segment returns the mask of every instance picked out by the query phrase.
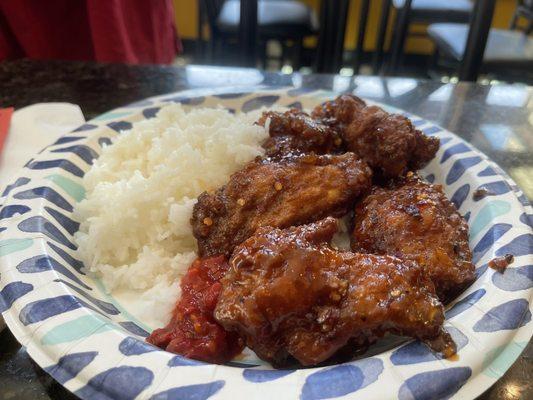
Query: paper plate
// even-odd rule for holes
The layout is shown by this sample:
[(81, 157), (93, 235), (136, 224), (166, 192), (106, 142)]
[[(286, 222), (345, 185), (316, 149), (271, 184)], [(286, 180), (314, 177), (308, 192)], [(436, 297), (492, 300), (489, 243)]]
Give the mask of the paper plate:
[[(292, 370), (275, 370), (266, 365), (255, 366), (238, 363), (222, 366), (193, 361), (160, 350), (142, 341), (147, 333), (116, 300), (103, 292), (101, 284), (84, 273), (83, 265), (77, 258), (73, 235), (80, 225), (72, 217), (73, 205), (84, 197), (82, 178), (105, 144), (136, 121), (153, 117), (164, 103), (179, 102), (187, 106), (222, 106), (229, 109), (249, 111), (264, 106), (278, 105), (309, 108), (336, 94), (330, 92), (293, 89), (264, 90), (254, 87), (247, 90), (191, 91), (152, 98), (111, 111), (87, 123), (56, 141), (27, 163), (17, 179), (5, 190), (0, 216), (0, 308), (10, 329), (35, 361), (65, 387), (83, 399), (205, 399), (210, 398), (321, 399), (338, 397), (376, 399), (475, 398), (496, 381), (517, 358), (532, 336), (530, 301), (533, 291), (533, 238), (531, 224), (532, 209), (523, 193), (500, 168), (459, 137), (413, 115), (408, 115), (416, 126), (427, 134), (441, 137), (441, 147), (436, 157), (421, 173), (429, 180), (440, 184), (468, 221), (477, 279), (471, 287), (452, 303), (447, 312), (446, 326), (459, 346), (458, 357), (453, 360), (440, 359), (419, 342), (409, 340), (396, 347), (380, 350), (379, 343), (370, 354), (357, 360), (333, 366)], [(514, 254), (515, 260), (503, 275), (487, 267), (488, 260), (507, 253)], [(478, 188), (488, 189), (485, 197), (474, 201), (472, 194)]]

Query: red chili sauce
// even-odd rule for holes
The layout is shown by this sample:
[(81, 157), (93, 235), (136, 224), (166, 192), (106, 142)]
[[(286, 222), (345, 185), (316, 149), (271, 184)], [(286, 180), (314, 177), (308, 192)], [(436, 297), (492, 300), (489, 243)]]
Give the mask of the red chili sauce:
[(226, 363), (243, 350), (243, 342), (235, 333), (225, 331), (215, 320), (213, 315), (222, 287), (220, 280), (225, 274), (229, 268), (227, 260), (222, 256), (194, 260), (181, 282), (181, 297), (177, 303), (171, 320), (167, 326), (156, 330), (147, 338), (148, 342), (168, 351), (179, 354), (192, 359), (215, 363)]

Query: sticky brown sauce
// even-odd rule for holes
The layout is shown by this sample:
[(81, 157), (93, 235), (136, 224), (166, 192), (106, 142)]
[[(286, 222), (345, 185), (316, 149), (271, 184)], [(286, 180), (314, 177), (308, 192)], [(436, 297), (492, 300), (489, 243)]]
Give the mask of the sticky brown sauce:
[(460, 360), (458, 359), (460, 359), (458, 354), (456, 353), (448, 357), (446, 357), (446, 360), (453, 362), (456, 362)]
[(499, 272), (500, 273), (504, 273), (507, 268), (514, 260), (514, 256), (511, 254), (506, 254), (503, 256), (497, 257), (488, 262), (488, 266), (493, 269)]
[(456, 345), (451, 336), (445, 329), (441, 329), (441, 330), (438, 336), (432, 339), (427, 339), (423, 342), (433, 351), (441, 354), (445, 358), (452, 361), (458, 360), (457, 351)]
[(477, 188), (473, 193), (472, 197), (474, 201), (478, 201), (487, 196), (493, 193), (484, 188)]

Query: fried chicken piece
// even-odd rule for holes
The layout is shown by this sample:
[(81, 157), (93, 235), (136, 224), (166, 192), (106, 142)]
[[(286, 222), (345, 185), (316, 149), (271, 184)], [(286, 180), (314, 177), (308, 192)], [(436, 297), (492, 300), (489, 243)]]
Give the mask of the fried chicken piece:
[(385, 177), (395, 177), (403, 174), (409, 170), (418, 170), (427, 164), (435, 155), (439, 147), (440, 139), (426, 136), (420, 131), (415, 129), (409, 119), (399, 114), (390, 114), (375, 105), (363, 109), (361, 113), (354, 115), (354, 119), (342, 132), (347, 149), (358, 154)]
[(275, 156), (287, 154), (293, 154), (313, 152), (317, 154), (323, 154), (339, 152), (342, 141), (339, 134), (336, 129), (331, 128), (320, 121), (312, 118), (305, 112), (296, 109), (292, 109), (283, 113), (277, 112), (264, 112), (262, 116), (257, 123), (262, 126), (268, 123), (270, 137), (263, 144), (267, 156)]
[(235, 247), (254, 233), (257, 228), (263, 226), (286, 227), (305, 223), (329, 216), (339, 216), (346, 213), (358, 196), (370, 188), (372, 172), (369, 167), (352, 153), (347, 153), (339, 156), (329, 155), (318, 156), (313, 154), (287, 157), (275, 162), (269, 159), (256, 160), (231, 176), (228, 184), (219, 189), (214, 193), (202, 193), (194, 207), (191, 222), (194, 235), (198, 241), (199, 255), (203, 257), (222, 254), (229, 256)]
[(444, 309), (435, 294), (433, 285), (420, 267), (413, 262), (392, 257), (337, 251), (328, 244), (337, 230), (337, 221), (331, 217), (311, 224), (282, 230), (265, 226), (236, 248), (230, 260), (230, 269), (221, 282), (223, 287), (214, 313), (216, 319), (227, 331), (236, 331), (259, 357), (276, 365), (283, 365), (291, 356), (305, 366), (315, 365), (328, 359), (349, 343), (355, 349), (373, 342), (388, 332), (419, 338), (434, 343), (440, 342), (434, 338), (443, 337), (440, 350), (450, 355), (455, 351), (453, 342), (443, 330)]
[(353, 121), (354, 115), (360, 113), (366, 106), (365, 101), (358, 97), (348, 94), (342, 94), (333, 100), (325, 102), (315, 107), (312, 113), (312, 117), (316, 119), (321, 120), (326, 124), (330, 126), (334, 126), (342, 130)]
[(312, 116), (339, 130), (346, 150), (354, 152), (371, 166), (376, 174), (389, 178), (403, 175), (409, 170), (417, 170), (426, 165), (435, 155), (439, 147), (440, 142), (438, 138), (428, 137), (414, 127), (408, 118), (398, 114), (391, 114), (376, 106), (366, 106), (363, 100), (351, 95), (342, 95), (336, 99), (318, 106), (313, 111)]
[(474, 281), (474, 268), (469, 247), (468, 226), (453, 204), (446, 197), (440, 185), (433, 185), (423, 181), (416, 174), (408, 173), (406, 177), (395, 180), (386, 188), (374, 187), (371, 193), (355, 207), (355, 225), (352, 236), (352, 249), (356, 251), (390, 255), (414, 261), (424, 268), (434, 284), (439, 298), (444, 302), (448, 301)]

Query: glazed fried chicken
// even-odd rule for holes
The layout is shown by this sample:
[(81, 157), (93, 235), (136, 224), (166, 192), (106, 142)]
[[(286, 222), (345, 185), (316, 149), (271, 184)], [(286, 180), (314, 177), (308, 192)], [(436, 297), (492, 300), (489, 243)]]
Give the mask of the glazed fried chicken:
[(325, 102), (315, 107), (312, 113), (312, 117), (323, 122), (328, 125), (336, 127), (342, 130), (353, 121), (355, 114), (361, 113), (366, 106), (365, 101), (358, 97), (348, 94), (342, 94), (333, 100)]
[(267, 156), (275, 156), (294, 153), (293, 154), (313, 152), (317, 154), (323, 154), (339, 152), (342, 141), (337, 131), (318, 120), (312, 118), (306, 113), (296, 109), (292, 109), (283, 113), (279, 112), (264, 112), (257, 124), (264, 126), (268, 123), (269, 133), (269, 137), (263, 144)]
[(415, 337), (438, 343), (441, 347), (436, 350), (452, 355), (455, 350), (453, 342), (442, 328), (444, 309), (435, 294), (433, 286), (420, 267), (413, 262), (392, 257), (336, 251), (328, 244), (337, 230), (336, 219), (328, 218), (311, 224), (282, 230), (269, 227), (259, 228), (255, 234), (235, 249), (230, 261), (230, 269), (222, 281), (222, 289), (214, 314), (216, 319), (227, 331), (236, 331), (259, 357), (276, 365), (283, 365), (291, 356), (305, 366), (315, 365), (329, 358), (348, 343), (355, 348), (367, 345), (388, 332)]
[(374, 187), (371, 193), (355, 207), (355, 225), (352, 237), (352, 250), (377, 254), (386, 254), (417, 262), (426, 272), (433, 282), (440, 299), (445, 303), (475, 280), (468, 235), (468, 226), (455, 207), (446, 197), (440, 185), (432, 185), (421, 180), (416, 174), (408, 173), (406, 177), (395, 180), (384, 188)]
[(389, 178), (402, 175), (409, 170), (417, 170), (426, 165), (435, 155), (439, 147), (439, 138), (425, 136), (421, 131), (415, 129), (409, 119), (401, 115), (391, 114), (376, 106), (367, 106), (363, 100), (351, 95), (342, 95), (337, 98), (316, 107), (311, 115), (315, 118), (319, 119), (339, 132), (346, 150), (353, 152), (367, 162), (376, 174)]
[(372, 172), (366, 164), (351, 153), (341, 155), (326, 155), (318, 156), (314, 154), (286, 157), (274, 162), (269, 159), (256, 160), (231, 176), (229, 182), (214, 193), (202, 193), (194, 207), (191, 222), (194, 235), (198, 241), (199, 255), (203, 257), (222, 254), (229, 256), (235, 247), (254, 233), (256, 229), (262, 226), (286, 227), (305, 223), (329, 216), (340, 216), (348, 211), (357, 197), (370, 188)]
[(269, 121), (269, 137), (263, 145), (268, 156), (314, 152), (318, 154), (335, 153), (346, 151), (353, 152), (368, 163), (377, 175), (390, 178), (405, 174), (409, 170), (415, 170), (423, 167), (433, 158), (439, 147), (439, 139), (427, 136), (415, 129), (409, 119), (401, 115), (391, 114), (376, 106), (367, 106), (363, 100), (352, 95), (341, 95), (334, 100), (326, 102), (316, 107), (311, 116), (302, 111), (293, 109), (283, 113), (277, 112), (265, 112), (257, 123), (264, 126)]

